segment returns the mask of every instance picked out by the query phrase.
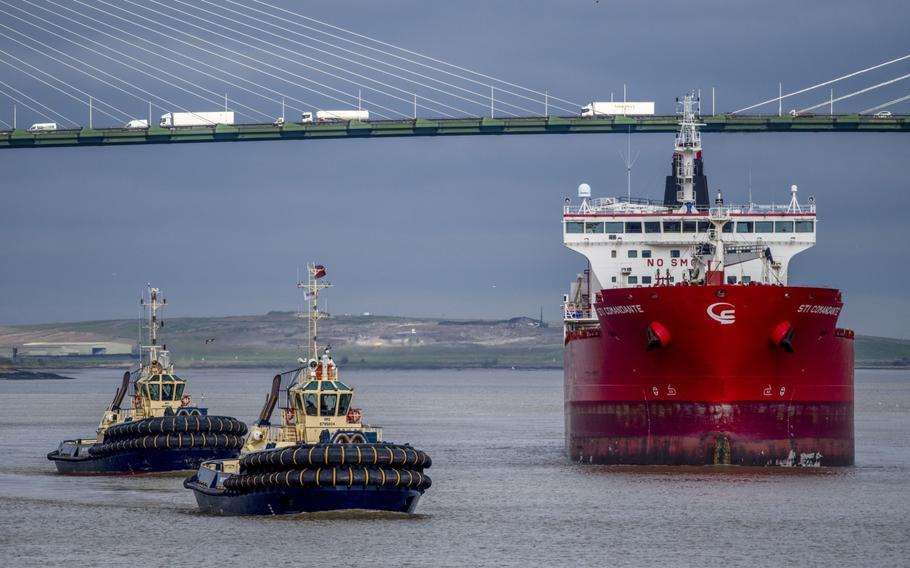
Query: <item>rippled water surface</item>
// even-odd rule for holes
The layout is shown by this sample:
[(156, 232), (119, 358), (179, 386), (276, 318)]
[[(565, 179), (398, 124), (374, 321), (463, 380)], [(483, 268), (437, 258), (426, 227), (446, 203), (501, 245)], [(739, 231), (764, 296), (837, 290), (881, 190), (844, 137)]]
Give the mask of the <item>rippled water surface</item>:
[[(327, 513), (278, 518), (220, 517), (198, 514), (192, 493), (182, 488), (182, 475), (78, 478), (58, 476), (45, 456), (64, 437), (91, 435), (123, 374), (111, 369), (66, 372), (78, 380), (21, 382), (0, 381), (0, 564), (9, 566), (165, 566), (642, 566), (733, 566), (737, 565), (910, 566), (910, 372), (858, 371), (856, 391), (857, 467), (848, 469), (776, 470), (729, 468), (612, 468), (569, 464), (563, 454), (562, 375), (559, 371), (522, 372), (516, 371), (347, 372), (343, 379), (357, 388), (356, 405), (364, 408), (364, 421), (384, 426), (388, 440), (412, 443), (433, 455), (432, 486), (420, 503), (417, 515)], [(181, 374), (191, 382), (188, 390), (214, 412), (252, 421), (263, 401), (273, 370), (194, 370)]]

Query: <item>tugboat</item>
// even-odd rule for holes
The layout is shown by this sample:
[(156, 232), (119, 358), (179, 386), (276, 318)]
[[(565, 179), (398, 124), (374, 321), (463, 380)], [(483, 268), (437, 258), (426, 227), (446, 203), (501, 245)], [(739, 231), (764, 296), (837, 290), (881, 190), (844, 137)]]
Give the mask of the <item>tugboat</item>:
[[(318, 291), (332, 285), (319, 281), (327, 273), (322, 265), (310, 265), (308, 281), (297, 285), (305, 290), (308, 303), (308, 357), (299, 359), (302, 367), (275, 376), (268, 396), (257, 421), (246, 438), (240, 458), (204, 461), (196, 474), (185, 480), (184, 486), (194, 491), (199, 508), (204, 512), (224, 514), (271, 515), (351, 509), (413, 513), (420, 497), (432, 483), (424, 471), (432, 462), (426, 453), (410, 446), (383, 442), (382, 428), (363, 425), (361, 409), (352, 407), (353, 389), (339, 380), (338, 369), (327, 346), (320, 351), (317, 342), (317, 322), (324, 314), (318, 308)], [(280, 409), (280, 426), (274, 426), (269, 422), (280, 397), (285, 403)], [(292, 377), (287, 388), (281, 389), (284, 376)]]
[[(160, 290), (148, 286), (148, 327), (149, 345), (140, 347), (139, 369), (125, 372), (121, 384), (101, 420), (96, 437), (62, 441), (58, 449), (47, 455), (61, 474), (128, 474), (192, 470), (205, 460), (238, 456), (247, 430), (245, 423), (231, 417), (209, 416), (206, 408), (199, 408), (185, 391), (186, 381), (175, 374), (166, 345), (158, 345), (158, 330), (163, 324), (157, 313), (168, 303), (164, 300), (159, 301)], [(121, 406), (130, 391), (130, 408)]]

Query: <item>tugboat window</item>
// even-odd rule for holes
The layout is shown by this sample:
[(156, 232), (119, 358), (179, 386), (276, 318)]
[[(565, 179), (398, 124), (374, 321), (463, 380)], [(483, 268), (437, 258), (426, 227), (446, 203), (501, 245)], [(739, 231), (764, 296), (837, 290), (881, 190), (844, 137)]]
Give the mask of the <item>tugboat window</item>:
[(348, 411), (352, 398), (352, 394), (341, 394), (339, 402), (338, 413), (340, 415), (346, 415)]
[(304, 405), (305, 411), (307, 416), (317, 416), (317, 395), (315, 394), (309, 393), (304, 395)]
[(170, 401), (174, 400), (174, 382), (162, 382), (162, 400)]
[(335, 394), (322, 394), (321, 397), (321, 416), (334, 416), (336, 413), (337, 400), (338, 396)]
[(351, 390), (350, 387), (343, 383), (339, 381), (335, 382), (336, 387), (340, 390)]
[(175, 387), (175, 391), (174, 400), (178, 400), (182, 398), (186, 384), (181, 382), (180, 383), (176, 383)]
[(160, 385), (157, 383), (151, 383), (147, 385), (149, 390), (149, 399), (157, 401), (160, 400)]
[(322, 381), (321, 384), (320, 388), (325, 391), (332, 390), (332, 391), (336, 390), (336, 389), (334, 385), (331, 381)]

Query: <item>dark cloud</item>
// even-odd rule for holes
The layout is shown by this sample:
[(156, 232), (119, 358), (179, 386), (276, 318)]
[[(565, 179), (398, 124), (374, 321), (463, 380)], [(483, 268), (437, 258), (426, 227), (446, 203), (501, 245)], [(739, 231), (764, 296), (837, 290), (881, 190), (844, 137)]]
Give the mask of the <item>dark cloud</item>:
[[(149, 280), (165, 288), (177, 314), (255, 313), (296, 307), (295, 270), (311, 259), (326, 263), (337, 286), (329, 297), (332, 310), (475, 317), (535, 314), (542, 304), (547, 318), (557, 319), (562, 291), (584, 263), (561, 245), (559, 220), (561, 200), (585, 180), (600, 195), (624, 194), (625, 174), (618, 152), (626, 147), (625, 137), (588, 135), (330, 141), (1, 151), (0, 164), (4, 174), (0, 226), (0, 323), (132, 317), (140, 288)], [(776, 95), (778, 80), (788, 89), (806, 86), (907, 52), (904, 27), (910, 8), (901, 2), (877, 3), (873, 14), (864, 2), (763, 3), (759, 8), (720, 3), (604, 2), (501, 2), (308, 2), (310, 15), (574, 101), (619, 97), (626, 82), (630, 98), (657, 101), (659, 112), (671, 112), (673, 98), (691, 88), (716, 89), (719, 109), (730, 110)], [(705, 152), (710, 185), (744, 201), (750, 168), (755, 201), (786, 200), (791, 182), (819, 198), (819, 244), (793, 263), (796, 283), (840, 286), (848, 299), (844, 320), (864, 333), (910, 336), (904, 314), (910, 307), (902, 282), (907, 276), (905, 163), (910, 153), (910, 137), (900, 134), (706, 135)], [(672, 135), (640, 135), (631, 142), (641, 154), (634, 171), (634, 192), (658, 198), (669, 169)], [(0, 47), (141, 118), (148, 106), (49, 61), (1, 37)], [(3, 16), (1, 22), (192, 108), (201, 108), (194, 98)], [(86, 108), (0, 64), (0, 79), (78, 121), (86, 120)], [(898, 84), (835, 108), (854, 111), (906, 94), (906, 85)], [(837, 87), (836, 94), (906, 73), (910, 65), (898, 65)], [(232, 90), (231, 98), (277, 115), (281, 107)], [(192, 76), (186, 70), (146, 55), (167, 77)], [(234, 65), (236, 73), (277, 89), (291, 88)], [(786, 108), (820, 102), (827, 93), (799, 98)], [(0, 95), (0, 119), (11, 122), (10, 100)], [(222, 93), (224, 84), (196, 75), (192, 79)], [(42, 119), (20, 108), (19, 124)], [(155, 33), (136, 29), (131, 35), (153, 38)], [(320, 98), (319, 106), (339, 106)], [(175, 41), (157, 39), (177, 50)]]

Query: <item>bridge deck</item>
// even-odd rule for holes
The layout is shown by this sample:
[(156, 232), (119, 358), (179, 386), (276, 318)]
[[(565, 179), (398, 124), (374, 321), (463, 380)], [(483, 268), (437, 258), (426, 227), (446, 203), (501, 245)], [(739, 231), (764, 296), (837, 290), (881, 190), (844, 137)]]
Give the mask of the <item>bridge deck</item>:
[[(245, 124), (198, 127), (131, 129), (118, 128), (58, 130), (32, 133), (22, 129), (0, 132), (0, 148), (23, 148), (206, 142), (233, 141), (368, 138), (415, 136), (613, 133), (664, 133), (676, 131), (678, 118), (674, 116), (624, 117), (605, 117), (591, 118), (550, 116), (525, 118), (488, 118), (393, 120), (382, 120), (367, 122), (296, 124), (288, 123), (281, 127), (270, 124)], [(705, 125), (700, 130), (705, 133), (728, 132), (910, 132), (910, 116), (877, 117), (853, 114), (828, 116), (707, 116), (700, 118)]]

